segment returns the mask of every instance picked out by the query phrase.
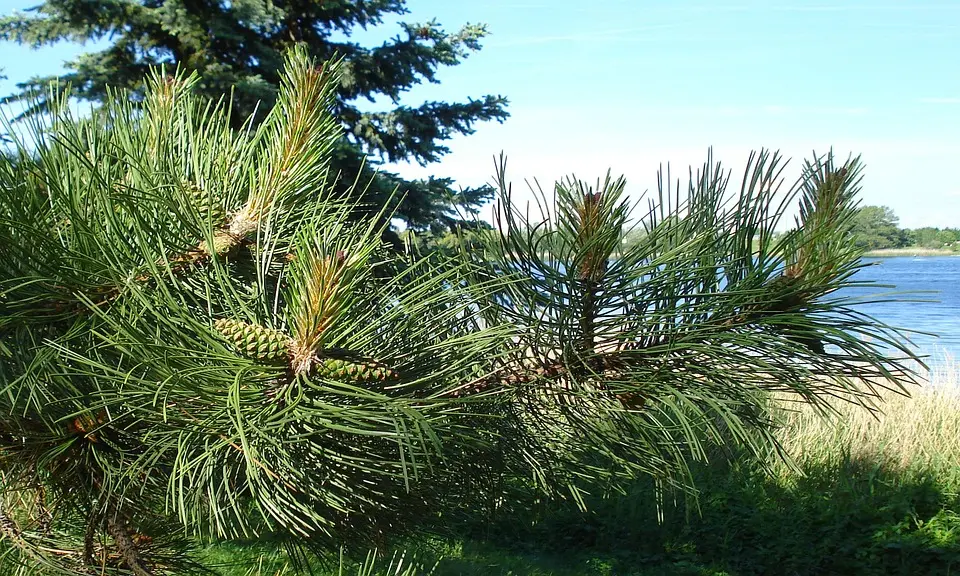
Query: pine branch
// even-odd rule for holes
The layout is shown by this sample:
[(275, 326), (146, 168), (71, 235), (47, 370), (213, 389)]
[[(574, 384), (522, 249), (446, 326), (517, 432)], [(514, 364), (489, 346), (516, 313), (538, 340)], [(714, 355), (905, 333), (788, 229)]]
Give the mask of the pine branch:
[(341, 107), (337, 112), (353, 126), (348, 136), (370, 154), (377, 154), (391, 162), (412, 159), (423, 165), (435, 162), (449, 152), (449, 148), (440, 144), (459, 135), (471, 135), (474, 131), (474, 125), (479, 122), (493, 120), (502, 123), (510, 116), (505, 110), (507, 102), (505, 97), (488, 95), (479, 99), (458, 103), (427, 102), (415, 108), (402, 106), (386, 112), (361, 112), (351, 107)]
[(0, 531), (6, 540), (13, 544), (17, 548), (28, 556), (32, 556), (36, 560), (43, 560), (36, 556), (31, 546), (26, 542), (18, 525), (9, 515), (6, 511), (0, 510)]

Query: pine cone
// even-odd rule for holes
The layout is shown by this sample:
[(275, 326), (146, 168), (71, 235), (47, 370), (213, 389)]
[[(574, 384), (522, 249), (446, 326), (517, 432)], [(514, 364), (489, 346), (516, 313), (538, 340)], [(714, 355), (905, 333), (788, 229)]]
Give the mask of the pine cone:
[(767, 283), (771, 295), (771, 299), (766, 305), (768, 313), (777, 313), (792, 312), (802, 307), (806, 304), (805, 295), (802, 290), (801, 277), (797, 275), (792, 275), (789, 269), (786, 274), (777, 277)]
[(260, 361), (273, 362), (281, 361), (287, 358), (290, 352), (290, 339), (284, 332), (258, 325), (230, 319), (219, 319), (214, 322), (214, 327), (241, 353), (246, 356)]
[(226, 212), (222, 204), (209, 192), (203, 189), (194, 182), (186, 182), (184, 192), (187, 197), (203, 219), (209, 219), (216, 225), (222, 224), (226, 218)]
[(382, 365), (371, 362), (355, 362), (341, 359), (325, 358), (314, 366), (315, 374), (322, 377), (340, 380), (347, 380), (355, 382), (383, 381), (396, 377), (396, 372)]

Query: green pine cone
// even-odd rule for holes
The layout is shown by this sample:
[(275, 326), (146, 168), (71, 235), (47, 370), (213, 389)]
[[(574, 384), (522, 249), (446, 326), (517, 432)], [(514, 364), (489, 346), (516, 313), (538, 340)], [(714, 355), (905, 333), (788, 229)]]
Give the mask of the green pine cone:
[(274, 362), (286, 359), (290, 352), (290, 339), (284, 332), (262, 326), (229, 319), (219, 319), (214, 322), (214, 326), (239, 352), (248, 357), (265, 362)]
[(185, 193), (202, 218), (208, 218), (215, 224), (221, 224), (226, 218), (226, 213), (221, 203), (212, 195), (193, 182), (189, 182), (185, 184)]
[(315, 373), (320, 376), (333, 379), (357, 382), (383, 381), (396, 377), (396, 373), (390, 369), (372, 362), (355, 362), (341, 359), (325, 358), (315, 366)]

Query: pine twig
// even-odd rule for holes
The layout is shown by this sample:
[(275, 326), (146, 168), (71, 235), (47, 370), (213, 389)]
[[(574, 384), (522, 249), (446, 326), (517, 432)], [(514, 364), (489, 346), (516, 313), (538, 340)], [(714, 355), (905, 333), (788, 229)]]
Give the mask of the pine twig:
[(43, 534), (49, 534), (53, 518), (51, 513), (46, 506), (46, 491), (44, 485), (40, 484), (36, 488), (36, 499), (37, 519), (38, 527)]
[(122, 518), (118, 518), (118, 512), (113, 513), (107, 517), (107, 530), (113, 539), (124, 562), (135, 576), (154, 576), (154, 573), (143, 565), (137, 546), (130, 534), (129, 530), (125, 522)]
[(6, 510), (0, 509), (0, 536), (7, 540), (12, 544), (26, 556), (40, 564), (48, 564), (48, 560), (45, 558), (25, 539), (21, 530), (15, 521), (9, 515)]
[(96, 566), (94, 558), (95, 548), (95, 539), (98, 528), (98, 523), (100, 520), (100, 513), (92, 508), (89, 513), (87, 519), (84, 537), (83, 563), (88, 566)]

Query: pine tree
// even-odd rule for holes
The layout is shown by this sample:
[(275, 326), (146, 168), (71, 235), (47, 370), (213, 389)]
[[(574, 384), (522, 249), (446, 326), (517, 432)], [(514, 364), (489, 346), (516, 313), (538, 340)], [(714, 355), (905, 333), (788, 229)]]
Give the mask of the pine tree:
[[(384, 170), (371, 182), (373, 160), (414, 161), (424, 165), (438, 161), (448, 150), (444, 142), (459, 134), (470, 134), (477, 122), (506, 119), (506, 98), (489, 95), (457, 103), (427, 102), (414, 107), (400, 103), (404, 92), (423, 82), (436, 82), (439, 67), (456, 65), (478, 48), (487, 31), (484, 25), (470, 24), (453, 33), (445, 32), (437, 22), (401, 23), (401, 34), (371, 48), (346, 39), (352, 31), (382, 25), (384, 20), (407, 13), (404, 0), (311, 0), (207, 2), (152, 0), (93, 2), (79, 0), (40, 2), (34, 13), (19, 13), (0, 19), (0, 38), (36, 47), (64, 40), (76, 41), (109, 38), (112, 44), (103, 51), (88, 53), (67, 64), (69, 71), (56, 79), (72, 85), (76, 97), (101, 103), (107, 96), (106, 86), (128, 88), (142, 96), (148, 69), (164, 63), (169, 71), (198, 72), (202, 80), (194, 90), (215, 99), (230, 93), (235, 129), (256, 111), (255, 123), (263, 119), (276, 102), (283, 50), (300, 41), (307, 45), (312, 56), (325, 60), (338, 56), (345, 62), (336, 94), (335, 114), (345, 126), (344, 138), (339, 141), (332, 161), (334, 173), (342, 173), (341, 193), (358, 179), (371, 183), (361, 191), (375, 213), (399, 187), (404, 196), (395, 214), (413, 228), (443, 230), (489, 199), (492, 191), (488, 186), (453, 191), (449, 177), (407, 181)], [(47, 106), (45, 85), (55, 78), (45, 77), (24, 81), (12, 99), (30, 97), (37, 107)], [(364, 111), (361, 100), (388, 99), (393, 108), (376, 112)]]
[(302, 48), (292, 55), (276, 106), (258, 130), (235, 132), (224, 108), (211, 108), (195, 92), (200, 77), (152, 75), (140, 109), (123, 94), (111, 94), (93, 118), (72, 119), (65, 94), (51, 95), (51, 127), (35, 126), (36, 151), (19, 141), (18, 158), (3, 161), (0, 183), (0, 268), (0, 377), (8, 392), (0, 425), (4, 502), (31, 502), (0, 513), (7, 561), (77, 573), (121, 568), (135, 574), (190, 573), (189, 541), (174, 534), (223, 538), (273, 535), (329, 550), (342, 543), (368, 541), (425, 514), (444, 475), (457, 476), (456, 463), (437, 467), (442, 450), (477, 451), (485, 441), (471, 433), (472, 409), (452, 392), (477, 371), (502, 330), (475, 326), (469, 315), (483, 287), (460, 287), (462, 271), (434, 269), (402, 261), (380, 243), (383, 218), (352, 219), (354, 201), (331, 186), (328, 166), (341, 131), (333, 113), (342, 60), (315, 67)]
[[(511, 325), (513, 346), (498, 358), (497, 377), (479, 383), (507, 382), (525, 416), (511, 421), (510, 437), (524, 438), (523, 462), (516, 462), (516, 446), (507, 442), (499, 459), (528, 475), (532, 460), (536, 478), (555, 495), (567, 494), (579, 502), (585, 487), (608, 486), (643, 474), (682, 491), (694, 488), (689, 462), (706, 458), (712, 446), (739, 446), (759, 457), (776, 448), (768, 402), (774, 393), (830, 410), (826, 400), (836, 396), (872, 406), (879, 387), (905, 392), (905, 384), (913, 383), (916, 358), (903, 334), (856, 309), (855, 274), (864, 266), (852, 235), (862, 165), (857, 157), (838, 165), (832, 153), (807, 161), (798, 180), (783, 193), (785, 160), (774, 152), (753, 153), (735, 193), (728, 189), (730, 174), (710, 158), (683, 188), (661, 177), (661, 187), (638, 224), (628, 225), (629, 216), (639, 210), (624, 197), (625, 180), (608, 177), (593, 185), (572, 177), (556, 183), (551, 195), (534, 188), (540, 212), (512, 204), (505, 158), (498, 167), (498, 206), (496, 227), (478, 264), (482, 277), (519, 277), (496, 292), (485, 310), (486, 323)], [(793, 229), (784, 234), (775, 233), (796, 201), (801, 207)]]
[[(482, 247), (415, 260), (385, 248), (381, 238), (387, 214), (355, 219), (355, 195), (335, 188), (328, 172), (340, 137), (336, 93), (346, 66), (336, 59), (318, 67), (302, 46), (288, 56), (277, 103), (259, 128), (235, 132), (229, 112), (198, 95), (200, 76), (151, 74), (138, 106), (124, 93), (109, 91), (102, 108), (88, 118), (73, 118), (66, 93), (51, 92), (49, 114), (15, 142), (15, 156), (0, 159), (0, 505), (0, 567), (23, 574), (208, 574), (194, 550), (198, 542), (246, 538), (291, 549), (296, 560), (345, 546), (383, 546), (399, 535), (431, 531), (454, 512), (503, 505), (516, 485), (581, 502), (584, 491), (621, 487), (639, 475), (653, 476), (662, 487), (692, 488), (688, 465), (720, 443), (763, 455), (777, 447), (767, 403), (772, 392), (822, 406), (836, 395), (868, 405), (891, 376), (909, 379), (912, 355), (894, 330), (865, 315), (843, 293), (862, 264), (850, 240), (860, 169), (857, 158), (836, 166), (832, 155), (812, 159), (786, 194), (780, 194), (782, 159), (765, 151), (752, 158), (738, 192), (727, 193), (728, 175), (710, 160), (680, 194), (668, 185), (652, 202), (638, 243), (622, 248), (629, 208), (622, 178), (591, 185), (573, 178), (559, 182), (539, 217), (512, 203), (503, 163), (499, 168), (500, 216), (493, 231), (477, 227), (470, 241)], [(796, 200), (801, 211), (791, 232), (773, 235)]]

